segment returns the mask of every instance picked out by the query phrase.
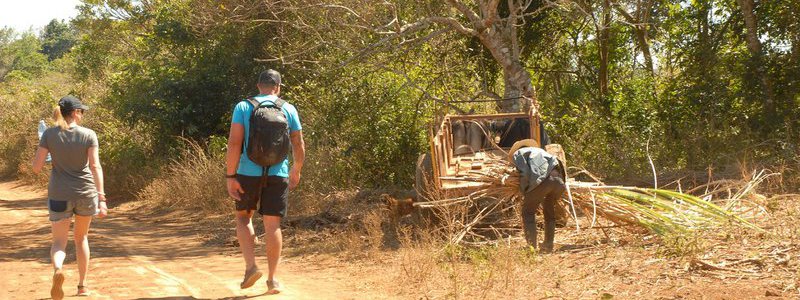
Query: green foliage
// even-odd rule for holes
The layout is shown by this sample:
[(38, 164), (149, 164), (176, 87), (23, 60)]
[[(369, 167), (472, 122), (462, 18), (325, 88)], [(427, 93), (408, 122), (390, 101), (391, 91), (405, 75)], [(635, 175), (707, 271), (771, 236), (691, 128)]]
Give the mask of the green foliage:
[(45, 26), (40, 37), (42, 45), (41, 46), (41, 53), (47, 55), (49, 62), (62, 57), (71, 50), (77, 39), (77, 33), (68, 23), (54, 19)]
[[(310, 155), (307, 172), (316, 174), (312, 177), (326, 182), (316, 182), (321, 186), (349, 186), (367, 183), (378, 184), (408, 184), (413, 177), (417, 154), (426, 150), (426, 118), (430, 118), (428, 104), (418, 95), (405, 87), (403, 78), (391, 73), (375, 73), (355, 70), (349, 74), (338, 74), (329, 79), (335, 82), (349, 82), (354, 84), (333, 84), (319, 90), (302, 88), (298, 93), (308, 100), (300, 109), (301, 113), (306, 112), (304, 130)], [(312, 95), (332, 95), (329, 97), (316, 97)]]
[(1, 39), (7, 41), (0, 45), (0, 81), (5, 80), (5, 77), (10, 75), (15, 78), (24, 79), (31, 79), (35, 77), (43, 75), (48, 66), (47, 57), (39, 52), (41, 48), (41, 44), (39, 40), (34, 34), (27, 32), (22, 34), (17, 38), (8, 38), (10, 32), (6, 31), (3, 35), (7, 36)]
[[(317, 191), (356, 186), (411, 185), (416, 156), (428, 149), (427, 132), (438, 115), (460, 111), (493, 112), (494, 104), (454, 104), (445, 102), (503, 95), (502, 69), (477, 39), (434, 25), (390, 42), (380, 42), (404, 25), (429, 16), (450, 16), (464, 23), (466, 19), (445, 2), (392, 1), (368, 6), (357, 0), (284, 2), (176, 0), (172, 1), (91, 0), (81, 3), (79, 16), (69, 22), (52, 21), (38, 38), (29, 32), (19, 35), (8, 29), (0, 30), (0, 72), (5, 100), (20, 111), (35, 111), (37, 116), (23, 120), (1, 119), (15, 130), (46, 115), (47, 106), (66, 92), (77, 93), (96, 107), (87, 120), (100, 133), (104, 161), (121, 189), (139, 189), (182, 149), (181, 137), (209, 145), (209, 155), (216, 157), (224, 151), (232, 107), (243, 98), (257, 93), (254, 83), (257, 72), (271, 67), (284, 73), (283, 97), (300, 109), (308, 151), (303, 187)], [(653, 1), (645, 27), (656, 70), (646, 69), (636, 29), (618, 10), (632, 11), (642, 2), (621, 0), (612, 14), (608, 44), (609, 93), (599, 93), (600, 44), (597, 23), (602, 1), (561, 2), (553, 8), (534, 0), (517, 34), (521, 60), (531, 73), (547, 130), (555, 142), (565, 145), (569, 162), (611, 180), (653, 176), (647, 159), (652, 158), (659, 173), (734, 165), (744, 155), (765, 164), (789, 165), (788, 170), (800, 169), (797, 159), (800, 122), (800, 32), (797, 1), (759, 1), (756, 7), (764, 53), (756, 60), (747, 49), (744, 20), (737, 1)], [(758, 75), (761, 70), (774, 85), (774, 112), (768, 112), (765, 89)], [(78, 82), (56, 87), (50, 70), (68, 71)], [(11, 139), (3, 145), (8, 153), (19, 150), (18, 140)], [(508, 15), (507, 2), (501, 1), (500, 16)], [(39, 88), (56, 90), (42, 95)]]

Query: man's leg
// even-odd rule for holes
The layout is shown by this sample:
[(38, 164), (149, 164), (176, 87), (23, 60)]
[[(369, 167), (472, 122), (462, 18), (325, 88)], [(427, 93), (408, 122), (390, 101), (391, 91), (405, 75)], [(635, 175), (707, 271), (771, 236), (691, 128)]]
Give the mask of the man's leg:
[(281, 220), (286, 214), (288, 199), (288, 178), (274, 176), (270, 176), (261, 196), (261, 203), (259, 212), (263, 217), (263, 221), (265, 230), (266, 253), (268, 261), (268, 277), (267, 284), (269, 294), (276, 294), (281, 292), (282, 288), (281, 284), (275, 279), (277, 269), (280, 259), (282, 248), (282, 233), (280, 228)]
[(542, 191), (537, 188), (532, 191), (525, 194), (523, 201), (521, 212), (523, 230), (526, 241), (529, 246), (537, 247), (537, 236), (536, 213), (539, 205), (543, 197), (540, 192)]
[(246, 270), (250, 270), (256, 267), (254, 250), (255, 240), (256, 237), (252, 223), (252, 218), (254, 211), (240, 210), (235, 212), (236, 232), (238, 243), (246, 264)]
[(554, 235), (556, 222), (555, 213), (555, 206), (557, 198), (558, 197), (554, 197), (554, 192), (545, 197), (543, 204), (543, 213), (545, 222), (544, 227), (545, 232), (544, 239), (541, 250), (544, 252), (552, 252), (553, 248), (554, 240)]
[(545, 181), (549, 188), (548, 194), (544, 197), (543, 208), (543, 212), (545, 223), (545, 235), (542, 247), (542, 252), (552, 252), (554, 241), (554, 234), (556, 222), (556, 218), (555, 209), (557, 202), (563, 194), (565, 189), (565, 185), (560, 173), (561, 172), (551, 172), (549, 177)]
[(239, 247), (245, 261), (246, 266), (244, 278), (239, 287), (243, 289), (253, 286), (262, 275), (258, 269), (255, 258), (255, 243), (256, 237), (252, 222), (252, 217), (258, 205), (261, 177), (257, 177), (237, 175), (237, 179), (244, 193), (240, 193), (240, 200), (236, 201), (235, 208), (236, 206), (235, 218), (237, 239), (239, 243)]
[(254, 250), (256, 236), (252, 224), (252, 219), (253, 211), (243, 210), (237, 210), (235, 218), (236, 222), (237, 239), (239, 242), (239, 246), (245, 261), (246, 266), (245, 273), (243, 280), (240, 284), (240, 289), (245, 289), (252, 286), (261, 278), (262, 274), (258, 268), (255, 261), (255, 248)]
[(265, 229), (266, 251), (268, 262), (268, 280), (273, 281), (279, 263), (282, 247), (282, 233), (280, 227), (281, 217), (277, 216), (263, 215), (263, 221)]

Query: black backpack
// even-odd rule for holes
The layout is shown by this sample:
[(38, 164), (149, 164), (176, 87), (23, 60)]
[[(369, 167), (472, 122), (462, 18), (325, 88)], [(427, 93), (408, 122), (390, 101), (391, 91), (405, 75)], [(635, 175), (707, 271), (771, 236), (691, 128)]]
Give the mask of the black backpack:
[(247, 147), (246, 151), (249, 159), (258, 165), (264, 167), (265, 169), (284, 161), (288, 155), (290, 146), (290, 140), (288, 130), (288, 120), (281, 107), (287, 102), (279, 98), (275, 101), (266, 101), (259, 103), (255, 98), (247, 98), (248, 102), (254, 107), (249, 122), (249, 131)]

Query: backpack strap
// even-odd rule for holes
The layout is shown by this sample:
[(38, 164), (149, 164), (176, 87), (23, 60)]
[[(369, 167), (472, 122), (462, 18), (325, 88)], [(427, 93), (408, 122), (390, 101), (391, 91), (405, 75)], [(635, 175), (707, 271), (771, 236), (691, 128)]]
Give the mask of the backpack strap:
[[(253, 106), (254, 110), (262, 104), (262, 102), (260, 102), (253, 97), (252, 97), (245, 99)], [(277, 98), (275, 101), (271, 101), (277, 109), (282, 109), (282, 106), (287, 102), (281, 98)]]
[(286, 102), (281, 98), (277, 98), (276, 102), (275, 100), (274, 103), (276, 108), (281, 109), (282, 109), (282, 107)]
[[(251, 113), (251, 119), (257, 107), (258, 107), (260, 103), (254, 97), (250, 97), (243, 101), (247, 101), (253, 108), (253, 110)], [(245, 153), (245, 149), (248, 137), (246, 136), (244, 137), (243, 138), (242, 145), (240, 154), (244, 154)]]
[[(267, 184), (268, 172), (268, 168), (262, 166), (262, 175), (260, 179), (259, 178), (259, 183), (257, 192), (258, 202), (259, 203), (261, 202), (262, 190)], [(256, 109), (260, 106), (261, 103), (253, 97), (250, 97), (245, 100), (252, 105), (253, 109), (251, 113), (251, 118), (255, 113)], [(246, 139), (249, 137), (244, 137), (242, 144), (242, 149), (241, 153), (244, 154)], [(279, 98), (276, 102), (280, 101), (281, 103), (274, 104), (280, 109), (284, 101)], [(248, 214), (250, 211), (248, 208)]]
[(260, 102), (253, 97), (249, 97), (251, 98), (247, 98), (246, 101), (252, 105), (254, 109), (255, 110), (260, 104)]

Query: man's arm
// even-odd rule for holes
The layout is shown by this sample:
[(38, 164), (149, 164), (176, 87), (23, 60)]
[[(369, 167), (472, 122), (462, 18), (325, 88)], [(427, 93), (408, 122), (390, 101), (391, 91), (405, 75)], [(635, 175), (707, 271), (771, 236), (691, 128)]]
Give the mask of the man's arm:
[[(230, 131), (227, 145), (226, 160), (226, 176), (236, 174), (242, 149), (244, 134), (244, 125), (237, 123), (232, 123), (230, 127)], [(226, 183), (229, 196), (237, 200), (241, 199), (239, 194), (244, 192), (236, 178), (226, 178)]]
[(304, 163), (305, 153), (305, 149), (302, 131), (298, 130), (299, 131), (291, 131), (290, 136), (292, 147), (292, 156), (293, 160), (292, 165), (289, 176), (289, 188), (292, 189), (296, 188), (299, 183), (302, 168)]

